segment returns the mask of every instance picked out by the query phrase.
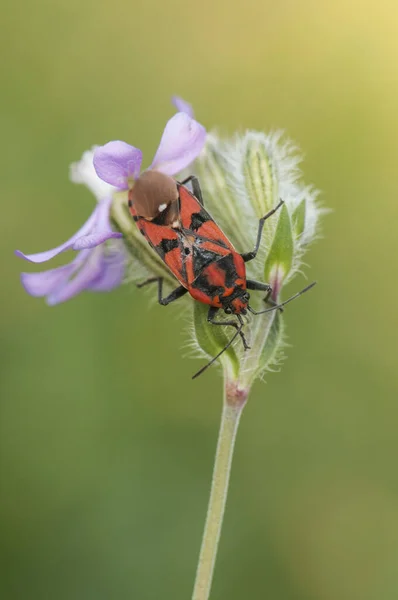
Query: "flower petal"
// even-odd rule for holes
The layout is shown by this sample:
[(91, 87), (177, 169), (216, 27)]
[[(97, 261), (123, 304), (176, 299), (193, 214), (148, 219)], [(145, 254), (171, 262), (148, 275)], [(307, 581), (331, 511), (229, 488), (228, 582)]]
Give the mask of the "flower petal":
[(95, 196), (99, 200), (111, 195), (117, 189), (99, 178), (94, 168), (93, 160), (94, 152), (98, 146), (93, 146), (91, 150), (84, 152), (80, 161), (71, 164), (69, 174), (71, 181), (77, 184), (85, 184)]
[(92, 250), (88, 249), (81, 251), (71, 263), (57, 268), (36, 273), (21, 273), (21, 281), (25, 291), (32, 296), (39, 297), (47, 296), (47, 303), (51, 306), (67, 300), (87, 289), (100, 292), (109, 291), (120, 285), (123, 279), (126, 264), (124, 246), (118, 243), (109, 251), (109, 247), (106, 251), (103, 247)]
[(112, 197), (108, 197), (103, 199), (102, 201), (98, 203), (97, 210), (97, 216), (95, 224), (94, 231), (112, 231), (110, 223), (110, 211), (112, 203)]
[(14, 251), (16, 255), (29, 261), (35, 263), (40, 263), (48, 261), (57, 255), (73, 247), (74, 244), (78, 238), (88, 235), (92, 229), (98, 217), (98, 212), (97, 214), (98, 207), (96, 207), (92, 214), (83, 226), (68, 240), (66, 242), (55, 248), (47, 251), (27, 255), (18, 250)]
[(72, 279), (68, 279), (60, 286), (47, 296), (47, 304), (54, 305), (70, 299), (89, 287), (95, 280), (101, 276), (104, 267), (102, 259), (103, 247), (99, 246), (92, 250), (84, 250), (79, 254), (79, 258), (83, 255), (84, 260), (80, 268)]
[(190, 104), (178, 96), (173, 96), (172, 98), (172, 102), (179, 112), (182, 112), (186, 114), (190, 117), (193, 118), (194, 116), (194, 112), (191, 104)]
[(128, 178), (132, 177), (136, 179), (140, 170), (142, 159), (142, 152), (138, 149), (122, 141), (112, 141), (95, 149), (93, 163), (97, 174), (100, 179), (120, 189), (128, 189)]
[(45, 296), (55, 291), (60, 286), (67, 282), (69, 278), (78, 268), (79, 264), (74, 261), (70, 264), (53, 269), (35, 273), (21, 273), (21, 282), (26, 292), (32, 296), (37, 297)]
[(85, 236), (83, 236), (76, 240), (73, 246), (73, 250), (81, 250), (87, 248), (92, 248), (104, 242), (109, 239), (122, 237), (122, 233), (113, 231), (111, 227), (109, 216), (112, 202), (112, 197), (105, 198), (97, 204), (96, 219), (92, 232)]
[(122, 237), (121, 233), (113, 231), (110, 224), (109, 215), (110, 208), (112, 201), (112, 197), (105, 197), (97, 205), (93, 213), (83, 227), (65, 243), (51, 250), (35, 254), (27, 255), (18, 250), (14, 252), (18, 256), (35, 263), (40, 263), (49, 260), (58, 254), (69, 249), (77, 250), (81, 250), (94, 247), (104, 242), (109, 239)]
[(159, 171), (168, 175), (174, 175), (188, 166), (200, 153), (204, 145), (206, 137), (206, 129), (196, 121), (183, 112), (179, 112), (170, 119), (166, 125), (161, 141), (153, 161), (151, 168)]
[(110, 239), (116, 238), (120, 238), (124, 235), (121, 233), (108, 230), (109, 231), (98, 232), (81, 237), (73, 244), (72, 249), (75, 250), (79, 250), (91, 248), (97, 246)]
[(88, 286), (90, 290), (100, 292), (109, 291), (119, 286), (122, 282), (124, 275), (126, 262), (126, 258), (124, 252), (124, 247), (120, 244), (120, 250), (116, 249), (112, 254), (102, 257), (103, 264), (103, 268), (102, 272), (98, 278)]

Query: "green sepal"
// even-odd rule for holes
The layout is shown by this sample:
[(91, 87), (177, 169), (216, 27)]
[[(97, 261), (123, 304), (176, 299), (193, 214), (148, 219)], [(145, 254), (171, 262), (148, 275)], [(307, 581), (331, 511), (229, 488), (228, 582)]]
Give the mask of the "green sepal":
[(275, 233), (270, 250), (266, 259), (264, 270), (264, 281), (271, 281), (272, 272), (277, 269), (279, 273), (283, 271), (283, 279), (285, 279), (291, 269), (293, 261), (294, 245), (291, 222), (287, 206), (283, 205), (280, 211), (279, 218)]
[[(209, 358), (215, 357), (225, 346), (230, 340), (235, 333), (235, 329), (231, 327), (224, 327), (213, 325), (207, 321), (207, 316), (209, 308), (208, 306), (199, 302), (194, 302), (193, 313), (193, 323), (196, 340), (199, 346)], [(225, 369), (231, 373), (232, 377), (236, 378), (239, 370), (239, 358), (233, 344), (228, 350), (223, 353), (219, 360)]]
[(304, 231), (305, 227), (306, 209), (306, 201), (304, 198), (299, 204), (294, 211), (292, 215), (292, 221), (294, 232), (297, 237), (301, 236)]

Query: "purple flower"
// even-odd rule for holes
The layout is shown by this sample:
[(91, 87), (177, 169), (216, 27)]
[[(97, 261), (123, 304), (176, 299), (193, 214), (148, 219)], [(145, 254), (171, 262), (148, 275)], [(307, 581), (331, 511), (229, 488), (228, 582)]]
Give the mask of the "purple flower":
[(172, 102), (178, 111), (182, 112), (188, 115), (189, 117), (194, 118), (194, 112), (191, 104), (190, 104), (178, 96), (173, 96), (172, 98)]
[[(150, 168), (172, 176), (186, 168), (189, 164), (195, 160), (200, 153), (205, 143), (206, 133), (205, 128), (184, 112), (178, 112), (167, 123), (157, 151)], [(139, 176), (142, 160), (142, 151), (121, 141), (112, 141), (96, 149), (94, 155), (94, 167), (99, 178), (105, 182), (119, 189), (128, 189)]]
[[(121, 238), (122, 234), (112, 230), (110, 219), (110, 209), (114, 193), (130, 187), (139, 175), (143, 155), (140, 150), (120, 141), (114, 141), (84, 153), (81, 161), (72, 165), (70, 176), (73, 182), (85, 184), (94, 194), (98, 201), (96, 208), (82, 228), (67, 241), (54, 249), (39, 253), (27, 255), (18, 250), (16, 254), (29, 262), (42, 263), (69, 249), (79, 251), (74, 260), (67, 265), (50, 270), (37, 273), (22, 273), (21, 278), (25, 290), (33, 296), (45, 296), (48, 304), (53, 305), (69, 299), (84, 290), (99, 291), (109, 291), (121, 284), (125, 270), (126, 252), (123, 242), (116, 238)], [(206, 134), (205, 129), (185, 112), (178, 112), (167, 123), (151, 168), (172, 176), (187, 167), (198, 155), (204, 146)], [(182, 101), (186, 110), (189, 105)]]
[[(14, 253), (30, 262), (37, 263), (46, 262), (62, 252), (70, 249), (79, 251), (74, 260), (67, 265), (53, 269), (36, 273), (21, 273), (21, 281), (26, 291), (33, 296), (45, 296), (48, 304), (53, 305), (69, 299), (86, 289), (94, 291), (109, 291), (120, 284), (124, 275), (125, 259), (123, 244), (116, 239), (123, 235), (112, 230), (109, 218), (109, 212), (113, 193), (116, 189), (104, 183), (97, 177), (93, 167), (94, 149), (84, 153), (80, 162), (72, 164), (70, 176), (75, 183), (85, 183), (97, 198), (98, 202), (92, 214), (83, 226), (68, 240), (56, 248), (43, 252), (27, 255), (18, 250)], [(103, 243), (114, 238), (113, 245)]]

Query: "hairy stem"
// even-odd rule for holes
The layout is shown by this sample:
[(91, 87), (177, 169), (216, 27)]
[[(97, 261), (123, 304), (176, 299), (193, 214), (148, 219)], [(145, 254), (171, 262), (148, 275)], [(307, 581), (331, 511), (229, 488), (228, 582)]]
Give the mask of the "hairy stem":
[(209, 504), (198, 564), (192, 600), (208, 600), (210, 592), (225, 508), (228, 490), (234, 446), (238, 427), (243, 408), (247, 400), (248, 390), (241, 389), (236, 383), (230, 384), (226, 381), (223, 407), (214, 467)]

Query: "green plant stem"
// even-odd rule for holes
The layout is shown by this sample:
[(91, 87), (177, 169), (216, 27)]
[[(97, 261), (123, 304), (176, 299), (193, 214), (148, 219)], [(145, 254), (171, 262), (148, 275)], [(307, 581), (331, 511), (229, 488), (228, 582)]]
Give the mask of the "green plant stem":
[(230, 384), (226, 383), (223, 407), (214, 467), (209, 503), (194, 587), (192, 600), (208, 600), (210, 592), (225, 508), (228, 490), (234, 446), (238, 427), (243, 408), (246, 402), (248, 391), (240, 389), (236, 384)]

